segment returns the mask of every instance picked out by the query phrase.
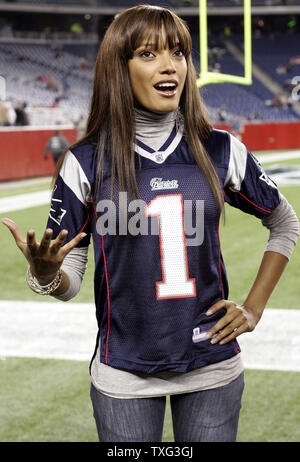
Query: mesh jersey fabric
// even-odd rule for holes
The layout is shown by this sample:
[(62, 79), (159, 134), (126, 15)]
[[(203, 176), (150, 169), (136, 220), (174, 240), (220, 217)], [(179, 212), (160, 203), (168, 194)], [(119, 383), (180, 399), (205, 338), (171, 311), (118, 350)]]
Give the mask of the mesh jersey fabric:
[[(97, 320), (101, 339), (100, 352), (101, 362), (120, 369), (150, 374), (162, 371), (185, 372), (230, 358), (241, 351), (236, 340), (227, 344), (211, 344), (209, 340), (198, 342), (193, 340), (195, 331), (204, 332), (214, 325), (225, 313), (224, 309), (209, 317), (205, 314), (208, 308), (220, 299), (228, 299), (228, 283), (219, 238), (220, 213), (206, 179), (190, 154), (184, 135), (175, 129), (158, 152), (138, 141), (136, 147), (136, 172), (140, 197), (133, 202), (125, 192), (119, 194), (117, 181), (112, 202), (110, 167), (109, 161), (103, 173), (103, 186), (95, 202), (91, 200), (97, 158), (95, 145), (87, 143), (76, 146), (67, 155), (55, 187), (48, 224), (54, 231), (53, 238), (64, 228), (69, 230), (68, 241), (83, 229), (88, 235), (79, 245), (86, 246), (93, 234), (95, 265), (94, 287)], [(281, 201), (276, 185), (269, 179), (253, 155), (235, 138), (223, 130), (212, 130), (205, 146), (217, 172), (226, 202), (261, 219), (271, 213)]]

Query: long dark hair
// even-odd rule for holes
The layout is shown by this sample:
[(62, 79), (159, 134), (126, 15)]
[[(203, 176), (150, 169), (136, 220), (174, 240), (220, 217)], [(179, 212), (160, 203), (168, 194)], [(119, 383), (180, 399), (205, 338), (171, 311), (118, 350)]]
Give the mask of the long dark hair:
[[(207, 117), (205, 108), (196, 85), (196, 72), (191, 58), (192, 43), (190, 34), (186, 23), (173, 12), (165, 8), (147, 5), (140, 5), (128, 9), (117, 15), (107, 30), (100, 46), (95, 65), (93, 91), (85, 135), (75, 145), (88, 140), (97, 140), (98, 160), (96, 176), (96, 191), (101, 185), (104, 159), (107, 155), (107, 150), (109, 145), (109, 153), (112, 163), (112, 186), (117, 175), (120, 191), (127, 191), (130, 197), (138, 197), (138, 188), (135, 172), (135, 154), (133, 149), (135, 138), (135, 128), (134, 99), (130, 81), (128, 66), (128, 60), (132, 58), (134, 52), (144, 40), (154, 43), (157, 49), (164, 47), (164, 36), (170, 49), (174, 48), (179, 45), (183, 51), (187, 62), (187, 76), (180, 102), (180, 108), (184, 121), (186, 139), (191, 152), (207, 179), (209, 183), (217, 203), (222, 211), (223, 205), (223, 198), (218, 177), (203, 144), (211, 131), (212, 127)], [(63, 161), (63, 155), (57, 166), (56, 176)]]

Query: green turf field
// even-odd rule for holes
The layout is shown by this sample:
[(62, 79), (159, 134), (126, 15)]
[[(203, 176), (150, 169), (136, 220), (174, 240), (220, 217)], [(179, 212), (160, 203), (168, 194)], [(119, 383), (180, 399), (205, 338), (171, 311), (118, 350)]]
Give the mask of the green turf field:
[[(97, 441), (97, 435), (92, 413), (92, 407), (89, 397), (89, 389), (88, 362), (19, 358), (8, 358), (0, 361), (0, 441), (37, 442), (88, 442)], [(300, 436), (299, 418), (300, 404), (298, 397), (299, 387), (299, 373), (293, 372), (267, 371), (245, 370), (245, 384), (238, 436), (240, 442), (271, 442), (280, 441), (299, 442)], [(171, 412), (168, 399), (167, 403), (163, 441), (170, 442), (174, 441), (173, 436)]]
[[(0, 441), (98, 441), (89, 396), (89, 382), (88, 363), (78, 361), (1, 357), (0, 351)], [(245, 370), (246, 382), (238, 436), (238, 441), (252, 441), (269, 442), (274, 441), (295, 442), (300, 440), (299, 413), (300, 409), (299, 392), (299, 372), (251, 370)], [(230, 283), (230, 298), (242, 304), (256, 273), (269, 234), (254, 217), (248, 216), (230, 207), (226, 207), (226, 224), (221, 226), (221, 245)], [(0, 258), (1, 298), (5, 300), (41, 300), (25, 286), (25, 273), (27, 265), (6, 227), (0, 225)], [(299, 309), (300, 267), (300, 252), (298, 246), (287, 268), (268, 304), (272, 308)], [(16, 221), (24, 234), (28, 228), (34, 228), (40, 237), (45, 227), (48, 211), (48, 205), (2, 214)], [(77, 302), (93, 302), (93, 258), (91, 245), (88, 268), (80, 294), (73, 300)], [(300, 216), (300, 186), (279, 188), (293, 206), (298, 216)], [(170, 407), (168, 403), (164, 432), (164, 441), (173, 441), (172, 425)], [(8, 190), (2, 192), (2, 198), (11, 194)], [(30, 191), (26, 188), (21, 193)]]

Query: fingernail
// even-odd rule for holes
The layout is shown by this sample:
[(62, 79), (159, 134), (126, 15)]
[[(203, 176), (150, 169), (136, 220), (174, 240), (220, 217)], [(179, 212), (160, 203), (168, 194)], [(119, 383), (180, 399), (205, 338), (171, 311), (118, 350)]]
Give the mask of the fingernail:
[(12, 223), (14, 222), (10, 219), (8, 218), (5, 218), (1, 219), (2, 223), (6, 225), (8, 221), (9, 222)]
[(82, 233), (81, 232), (80, 237), (83, 238), (88, 235), (86, 233)]
[(205, 335), (207, 339), (211, 338), (212, 336), (213, 335), (209, 332), (206, 332), (206, 335)]
[(206, 313), (207, 317), (208, 316), (212, 314), (211, 310), (208, 310)]

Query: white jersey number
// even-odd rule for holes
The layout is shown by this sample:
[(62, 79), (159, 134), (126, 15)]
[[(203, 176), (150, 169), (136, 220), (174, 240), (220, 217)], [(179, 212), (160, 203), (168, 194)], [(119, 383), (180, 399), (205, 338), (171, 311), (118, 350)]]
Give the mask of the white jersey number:
[(184, 227), (184, 214), (182, 198), (181, 194), (165, 195), (156, 196), (145, 208), (145, 216), (156, 216), (158, 220), (162, 274), (162, 281), (156, 281), (157, 299), (191, 297), (196, 296), (196, 292), (195, 279), (189, 279), (186, 243)]

